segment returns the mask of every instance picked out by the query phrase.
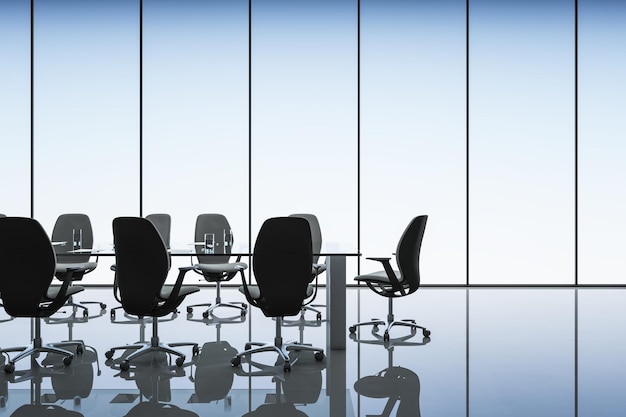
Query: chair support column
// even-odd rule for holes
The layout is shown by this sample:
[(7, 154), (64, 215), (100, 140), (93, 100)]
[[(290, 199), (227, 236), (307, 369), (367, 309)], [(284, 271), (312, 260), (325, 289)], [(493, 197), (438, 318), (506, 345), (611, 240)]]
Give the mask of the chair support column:
[(389, 297), (388, 302), (388, 312), (387, 321), (389, 324), (393, 322), (394, 321), (393, 306), (393, 297)]

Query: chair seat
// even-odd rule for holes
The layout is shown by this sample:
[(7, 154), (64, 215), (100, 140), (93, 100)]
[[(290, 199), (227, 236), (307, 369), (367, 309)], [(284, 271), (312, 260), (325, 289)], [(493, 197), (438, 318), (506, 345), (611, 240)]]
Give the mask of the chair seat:
[[(259, 299), (261, 295), (260, 296), (260, 291), (258, 286), (252, 285), (248, 285), (247, 289), (250, 296), (254, 299)], [(313, 293), (314, 291), (314, 286), (310, 284), (307, 287), (306, 293), (306, 297), (310, 297)], [(243, 294), (245, 294), (245, 290), (243, 286), (241, 286), (237, 289)]]
[(78, 269), (82, 271), (92, 270), (97, 267), (97, 262), (83, 262), (81, 263), (60, 263), (56, 264), (55, 273), (66, 273), (69, 268)]
[[(374, 282), (386, 284), (390, 284), (390, 281), (386, 271), (382, 270), (383, 271), (379, 271), (372, 273), (368, 274), (360, 275), (354, 278), (357, 281), (370, 282)], [(394, 273), (398, 279), (399, 282), (403, 282), (403, 278), (398, 270), (394, 270)]]
[(243, 269), (247, 269), (248, 265), (242, 262), (236, 262), (234, 263), (227, 263), (205, 264), (197, 264), (193, 265), (193, 268), (198, 271), (204, 273), (212, 273), (216, 274), (225, 273), (234, 273), (238, 272)]
[[(53, 286), (49, 287), (46, 293), (46, 298), (50, 300), (55, 299), (59, 293), (61, 286)], [(84, 287), (80, 286), (76, 286), (72, 285), (67, 288), (66, 295), (69, 296), (75, 294), (84, 290)]]
[[(201, 289), (196, 286), (189, 286), (185, 285), (180, 288), (179, 292), (178, 297), (182, 297), (199, 291)], [(162, 288), (160, 292), (159, 297), (164, 300), (168, 299), (171, 295), (174, 286), (167, 285)]]

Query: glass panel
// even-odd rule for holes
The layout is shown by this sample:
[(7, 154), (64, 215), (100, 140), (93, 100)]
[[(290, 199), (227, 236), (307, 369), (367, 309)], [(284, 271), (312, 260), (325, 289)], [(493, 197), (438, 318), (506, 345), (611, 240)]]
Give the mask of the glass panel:
[[(139, 101), (138, 34), (139, 12), (137, 3), (120, 0), (94, 1), (89, 2), (56, 0), (44, 0), (35, 2), (35, 164), (34, 193), (35, 215), (50, 233), (58, 215), (65, 213), (85, 213), (90, 217), (94, 231), (94, 247), (109, 248), (112, 241), (112, 218), (121, 215), (134, 215), (138, 214), (139, 166)], [(88, 283), (112, 283), (113, 274), (105, 264), (88, 276)]]
[(12, 216), (30, 216), (30, 6), (29, 2), (14, 0), (0, 1), (0, 150), (0, 213)]
[[(421, 260), (423, 283), (465, 283), (466, 278), (465, 127), (465, 1), (457, 0), (426, 2), (363, 0), (362, 5), (361, 34), (361, 252), (367, 256), (391, 256), (403, 231), (414, 216), (429, 214)], [(360, 265), (364, 272), (376, 270), (380, 266), (367, 262)]]
[(574, 284), (574, 47), (573, 2), (562, 0), (545, 2), (472, 0), (470, 31), (470, 210), (470, 283)]
[(626, 144), (624, 140), (626, 105), (624, 98), (626, 94), (626, 52), (623, 46), (626, 42), (626, 5), (622, 2), (585, 0), (579, 3), (579, 284), (622, 284), (626, 281), (623, 272), (626, 268), (626, 260), (623, 254), (623, 237), (626, 233), (626, 223), (622, 220), (626, 207), (626, 196), (623, 191), (626, 180), (626, 169), (624, 162), (626, 155)]
[(578, 315), (579, 355), (578, 362), (579, 416), (607, 417), (614, 416), (617, 410), (624, 410), (626, 406), (626, 400), (623, 395), (624, 381), (624, 375), (626, 371), (626, 358), (623, 354), (626, 348), (626, 338), (621, 330), (626, 324), (626, 293), (622, 290), (578, 290)]
[(485, 417), (509, 415), (574, 416), (574, 290), (474, 290), (470, 291), (469, 306), (469, 415)]
[(253, 2), (252, 89), (252, 217), (253, 238), (264, 220), (270, 217), (283, 216), (295, 213), (314, 213), (319, 220), (323, 238), (323, 250), (332, 252), (341, 251), (356, 251), (357, 221), (357, 117), (356, 2), (352, 0), (330, 1), (260, 1)]
[(158, 212), (171, 214), (172, 220), (171, 241), (172, 248), (193, 248), (196, 217), (202, 213), (221, 213), (227, 217), (233, 231), (235, 252), (248, 249), (248, 0), (223, 0), (204, 2), (190, 0), (144, 1), (144, 69), (143, 73), (144, 177), (143, 215)]

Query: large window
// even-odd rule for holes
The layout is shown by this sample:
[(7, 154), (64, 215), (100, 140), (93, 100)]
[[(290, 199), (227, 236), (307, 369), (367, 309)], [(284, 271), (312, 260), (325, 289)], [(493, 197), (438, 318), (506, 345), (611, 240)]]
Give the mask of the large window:
[(30, 75), (30, 6), (28, 2), (16, 0), (0, 1), (0, 213), (12, 216), (30, 216)]
[(604, 283), (623, 284), (626, 262), (623, 253), (623, 238), (626, 234), (626, 223), (623, 219), (626, 208), (626, 194), (623, 189), (626, 178), (626, 166), (624, 162), (626, 155), (626, 120), (623, 116), (626, 112), (626, 51), (623, 47), (626, 41), (626, 29), (623, 23), (626, 18), (626, 5), (622, 2), (580, 0), (579, 37), (579, 243), (579, 282), (583, 284)]
[[(138, 140), (139, 92), (138, 28), (139, 12), (137, 5), (124, 1), (88, 2), (53, 0), (35, 1), (34, 63), (34, 215), (50, 233), (58, 215), (65, 213), (84, 213), (90, 216), (94, 231), (95, 247), (108, 248), (112, 240), (112, 218), (121, 215), (137, 215), (139, 202), (139, 144)], [(113, 283), (113, 275), (104, 265), (90, 276), (90, 282)]]
[(356, 2), (352, 0), (323, 1), (307, 0), (302, 2), (258, 0), (253, 2), (252, 17), (252, 180), (252, 220), (253, 240), (264, 219), (296, 213), (316, 213), (321, 226), (325, 251), (355, 251), (357, 230), (357, 50)]
[(469, 112), (470, 116), (469, 155), (470, 282), (490, 284), (574, 284), (575, 254), (574, 238), (575, 222), (574, 74), (574, 5), (572, 1), (558, 0), (544, 2), (475, 0), (471, 2), (470, 19), (470, 41)]
[[(439, 2), (383, 0), (180, 0), (33, 0), (20, 0), (0, 1), (0, 214), (34, 216), (50, 231), (58, 214), (81, 211), (92, 218), (97, 248), (110, 248), (113, 217), (164, 212), (172, 216), (171, 245), (184, 248), (192, 242), (195, 219), (201, 213), (224, 213), (232, 225), (237, 251), (249, 251), (262, 221), (269, 217), (301, 213), (316, 213), (323, 233), (323, 252), (361, 252), (364, 256), (391, 256), (406, 225), (416, 215), (429, 214), (421, 261), (423, 284), (576, 284), (624, 284), (620, 239), (626, 232), (621, 216), (626, 207), (624, 158), (626, 54), (624, 50), (626, 6), (608, 1), (443, 0)], [(112, 275), (103, 267), (88, 282), (110, 283)], [(379, 266), (361, 259), (360, 268), (366, 273)], [(347, 283), (358, 270), (357, 260), (348, 266)]]

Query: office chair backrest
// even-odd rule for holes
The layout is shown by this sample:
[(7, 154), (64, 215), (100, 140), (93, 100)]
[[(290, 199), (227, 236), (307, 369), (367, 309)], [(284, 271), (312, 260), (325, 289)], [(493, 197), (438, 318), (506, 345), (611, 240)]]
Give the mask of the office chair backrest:
[[(229, 223), (225, 216), (221, 214), (201, 214), (197, 217), (195, 231), (195, 242), (203, 242), (205, 233), (214, 233), (215, 242), (214, 253), (226, 253), (228, 254), (232, 252), (231, 247), (225, 248), (224, 245), (224, 230), (231, 230)], [(204, 246), (202, 245), (196, 245), (196, 251), (199, 262), (205, 264), (226, 263), (230, 260), (228, 256), (203, 256)]]
[(404, 282), (408, 283), (409, 289), (409, 294), (415, 291), (419, 288), (420, 281), (419, 262), (421, 245), (428, 216), (424, 215), (413, 218), (405, 230), (398, 244), (396, 252), (396, 261)]
[(298, 214), (292, 214), (288, 217), (300, 217), (306, 219), (309, 223), (311, 231), (311, 235), (313, 255), (313, 263), (318, 263), (319, 255), (321, 251), (322, 243), (322, 238), (321, 229), (317, 217), (313, 214), (300, 213)]
[(37, 317), (40, 303), (47, 291), (53, 279), (56, 265), (54, 251), (47, 234), (41, 225), (35, 219), (16, 217), (0, 218), (0, 292), (6, 312), (13, 317)]
[(253, 270), (261, 296), (259, 304), (264, 314), (269, 317), (293, 316), (299, 314), (306, 294), (306, 290), (311, 277), (312, 254), (311, 233), (309, 224), (306, 219), (295, 217), (278, 217), (266, 220), (261, 227), (255, 243), (253, 261)]
[(61, 214), (57, 219), (53, 229), (51, 240), (55, 242), (67, 242), (63, 245), (59, 245), (54, 248), (57, 255), (57, 263), (80, 263), (89, 261), (90, 254), (73, 254), (67, 255), (68, 252), (73, 250), (73, 229), (82, 229), (82, 249), (93, 249), (93, 235), (92, 226), (89, 217), (85, 214), (73, 213)]
[(150, 316), (154, 309), (158, 304), (158, 296), (167, 277), (170, 265), (168, 253), (164, 242), (159, 233), (151, 221), (141, 217), (121, 217), (113, 219), (113, 230), (115, 250), (116, 277), (119, 288), (121, 304), (127, 313), (140, 316)]
[(171, 248), (170, 247), (171, 223), (171, 217), (169, 214), (161, 213), (154, 213), (146, 216), (146, 218), (152, 222), (163, 239), (167, 249)]

